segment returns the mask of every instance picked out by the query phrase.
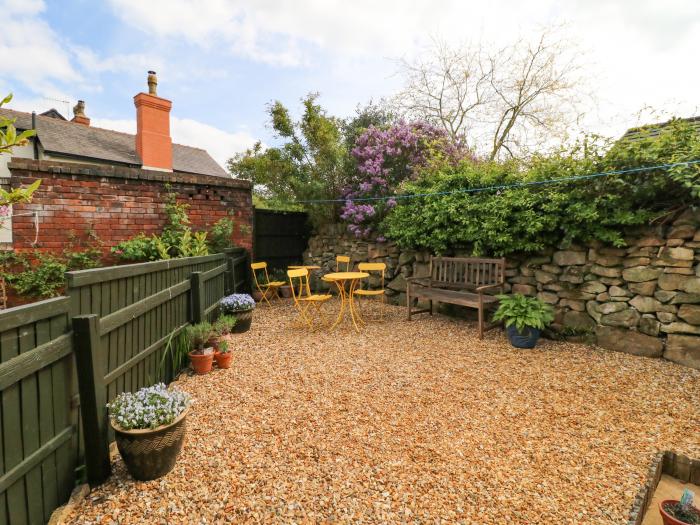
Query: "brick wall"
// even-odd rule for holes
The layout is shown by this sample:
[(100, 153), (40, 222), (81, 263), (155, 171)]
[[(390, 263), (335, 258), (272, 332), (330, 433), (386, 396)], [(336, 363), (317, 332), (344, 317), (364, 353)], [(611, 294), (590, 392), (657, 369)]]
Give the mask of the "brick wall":
[[(235, 232), (234, 239), (237, 245), (250, 249), (252, 245), (252, 203), (250, 182), (210, 176), (176, 173), (167, 173), (136, 168), (69, 163), (15, 158), (9, 165), (12, 187), (27, 185), (40, 177), (43, 181), (30, 204), (14, 206), (13, 245), (16, 250), (37, 249), (47, 251), (61, 251), (74, 233), (81, 238), (91, 229), (108, 248), (141, 232), (148, 234), (160, 232), (165, 223), (164, 200), (167, 182), (178, 196), (178, 201), (190, 204), (189, 215), (195, 230), (208, 228), (220, 218), (230, 216), (240, 225), (245, 227), (243, 232)], [(35, 236), (33, 211), (39, 214), (39, 232), (37, 246), (32, 246)]]

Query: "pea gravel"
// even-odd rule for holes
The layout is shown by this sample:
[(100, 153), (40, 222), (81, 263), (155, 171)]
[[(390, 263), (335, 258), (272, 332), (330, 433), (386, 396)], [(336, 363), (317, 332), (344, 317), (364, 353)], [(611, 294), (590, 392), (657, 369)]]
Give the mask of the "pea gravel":
[[(139, 483), (130, 479), (119, 457), (114, 460), (114, 475), (71, 513), (71, 523), (452, 523), (481, 524), (623, 524), (654, 454), (667, 448), (700, 459), (700, 372), (662, 361), (596, 349), (582, 345), (542, 340), (535, 350), (511, 349), (501, 330), (492, 330), (479, 342), (474, 323), (437, 316), (419, 316), (409, 323), (402, 308), (391, 307), (383, 322), (372, 320), (360, 335), (345, 326), (332, 332), (307, 333), (289, 326), (294, 314), (289, 305), (256, 308), (252, 330), (232, 337), (234, 366), (203, 376), (184, 376), (175, 384), (195, 397), (185, 445), (174, 471), (159, 480)], [(372, 304), (367, 315), (379, 313)]]

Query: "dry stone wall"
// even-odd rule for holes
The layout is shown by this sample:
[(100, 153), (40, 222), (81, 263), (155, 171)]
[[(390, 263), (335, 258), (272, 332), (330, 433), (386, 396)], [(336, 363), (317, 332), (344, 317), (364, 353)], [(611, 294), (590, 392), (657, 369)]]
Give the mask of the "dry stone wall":
[[(538, 297), (555, 308), (556, 317), (550, 331), (551, 336), (586, 341), (610, 349), (648, 357), (663, 357), (680, 364), (700, 369), (700, 210), (687, 210), (671, 222), (644, 229), (630, 230), (625, 247), (612, 247), (598, 243), (547, 250), (541, 253), (510, 257), (507, 262), (507, 291)], [(305, 264), (318, 264), (324, 272), (335, 269), (335, 255), (350, 255), (354, 264), (364, 261), (387, 263), (387, 286), (390, 300), (397, 304), (405, 304), (406, 276), (427, 275), (430, 254), (402, 249), (392, 242), (379, 243), (360, 240), (348, 236), (343, 225), (328, 225), (311, 238), (305, 257)], [(456, 250), (450, 255), (469, 256), (470, 250)], [(370, 283), (376, 287), (379, 278), (373, 277)], [(326, 284), (317, 279), (317, 285), (322, 288)]]

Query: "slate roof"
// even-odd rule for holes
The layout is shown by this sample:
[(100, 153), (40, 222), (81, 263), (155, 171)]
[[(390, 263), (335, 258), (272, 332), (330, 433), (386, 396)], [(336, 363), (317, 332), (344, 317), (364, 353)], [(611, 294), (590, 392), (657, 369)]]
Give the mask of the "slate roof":
[[(142, 167), (142, 162), (135, 149), (135, 135), (75, 123), (47, 116), (37, 115), (37, 136), (46, 153), (69, 157), (75, 157), (85, 160), (96, 160)], [(229, 174), (203, 149), (173, 143), (173, 171), (230, 178)], [(16, 119), (15, 127), (22, 130), (31, 129), (31, 113), (21, 112), (0, 107), (0, 116)]]
[[(662, 129), (670, 123), (671, 121), (661, 123), (653, 124), (632, 128), (626, 131), (626, 132), (621, 138), (621, 140), (626, 140), (633, 141), (645, 138), (658, 136)], [(700, 116), (696, 116), (694, 117), (679, 119), (692, 125), (699, 134), (700, 132)]]

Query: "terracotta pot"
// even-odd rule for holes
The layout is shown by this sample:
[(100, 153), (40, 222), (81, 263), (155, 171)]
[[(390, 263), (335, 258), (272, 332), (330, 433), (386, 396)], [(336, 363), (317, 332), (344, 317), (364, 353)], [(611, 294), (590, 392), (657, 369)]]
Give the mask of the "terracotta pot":
[(292, 294), (291, 286), (287, 285), (283, 286), (281, 286), (279, 290), (282, 297), (285, 298), (291, 298)]
[(192, 364), (192, 367), (195, 373), (201, 375), (205, 374), (211, 371), (213, 363), (214, 355), (213, 351), (207, 354), (203, 354), (191, 352), (188, 354)]
[(215, 354), (215, 358), (218, 368), (225, 369), (230, 368), (233, 356), (231, 351), (224, 353), (218, 352)]
[(172, 470), (183, 445), (186, 428), (186, 417), (189, 409), (187, 409), (171, 423), (154, 429), (125, 430), (112, 423), (115, 434), (115, 439), (120, 453), (131, 476), (138, 480), (146, 481), (158, 478)]
[[(664, 525), (689, 525), (687, 522), (678, 520), (669, 514), (664, 510), (664, 506), (672, 504), (679, 503), (679, 500), (664, 500), (659, 503), (659, 509)], [(700, 516), (700, 510), (693, 506), (694, 511)]]
[(214, 353), (218, 352), (219, 344), (219, 340), (216, 336), (212, 336), (207, 342), (207, 346), (213, 348), (214, 352)]
[(253, 313), (254, 309), (251, 309), (243, 311), (231, 312), (232, 316), (236, 317), (237, 321), (235, 325), (231, 331), (231, 333), (242, 333), (247, 332), (250, 328), (253, 318)]
[(257, 302), (259, 302), (262, 300), (263, 296), (262, 292), (261, 292), (257, 290), (251, 293), (252, 298)]

